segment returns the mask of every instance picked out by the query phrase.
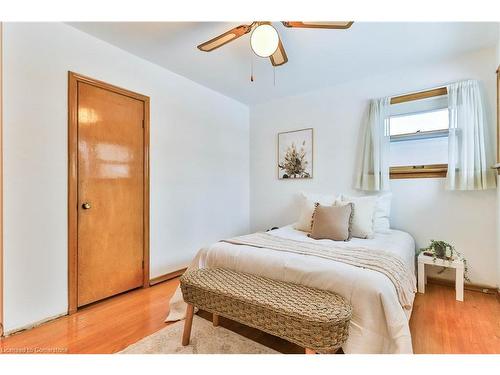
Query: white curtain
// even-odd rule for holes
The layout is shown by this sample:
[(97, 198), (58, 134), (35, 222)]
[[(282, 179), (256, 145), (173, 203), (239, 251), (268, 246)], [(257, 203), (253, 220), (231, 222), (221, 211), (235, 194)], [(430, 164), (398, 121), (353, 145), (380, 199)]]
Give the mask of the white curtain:
[(449, 105), (449, 138), (447, 188), (451, 190), (482, 190), (496, 187), (495, 173), (490, 168), (488, 157), (490, 151), (488, 145), (485, 141), (485, 133), (488, 129), (486, 115), (478, 82), (474, 80), (468, 80), (447, 85)]
[(390, 145), (389, 122), (389, 114), (390, 98), (374, 99), (370, 103), (368, 117), (364, 129), (363, 147), (360, 157), (360, 161), (356, 175), (355, 188), (367, 191), (378, 191), (389, 190), (389, 149)]

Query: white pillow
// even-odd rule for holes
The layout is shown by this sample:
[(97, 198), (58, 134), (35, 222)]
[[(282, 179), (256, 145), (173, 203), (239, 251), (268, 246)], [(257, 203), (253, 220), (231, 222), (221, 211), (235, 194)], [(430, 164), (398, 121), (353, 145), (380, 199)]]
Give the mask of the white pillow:
[(387, 233), (390, 229), (390, 215), (391, 205), (392, 193), (386, 193), (377, 196), (377, 202), (375, 210), (373, 228), (375, 232), (383, 233)]
[(314, 206), (316, 202), (322, 205), (333, 205), (337, 197), (333, 194), (316, 194), (300, 192), (300, 196), (301, 204), (299, 217), (297, 222), (295, 224), (294, 228), (298, 230), (307, 232), (311, 232), (312, 222), (312, 218), (314, 211)]
[(352, 223), (352, 236), (360, 238), (369, 238), (373, 236), (374, 232), (374, 215), (378, 197), (376, 196), (371, 196), (353, 197), (342, 195), (340, 200), (337, 200), (336, 204), (352, 202), (354, 205)]

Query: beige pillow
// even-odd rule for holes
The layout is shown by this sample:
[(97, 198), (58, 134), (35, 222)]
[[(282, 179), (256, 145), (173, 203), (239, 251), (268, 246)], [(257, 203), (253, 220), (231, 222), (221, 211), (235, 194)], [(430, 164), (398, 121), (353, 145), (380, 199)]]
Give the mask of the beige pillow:
[(337, 241), (348, 241), (351, 237), (351, 223), (353, 215), (353, 204), (349, 203), (344, 205), (336, 206), (322, 206), (317, 203), (314, 211), (312, 225), (312, 230), (309, 236), (315, 239), (329, 239)]

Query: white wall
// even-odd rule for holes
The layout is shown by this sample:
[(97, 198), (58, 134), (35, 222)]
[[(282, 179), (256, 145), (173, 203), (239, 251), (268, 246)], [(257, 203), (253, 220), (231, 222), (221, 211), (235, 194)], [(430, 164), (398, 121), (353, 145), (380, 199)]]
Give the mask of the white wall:
[(18, 24), (6, 23), (4, 32), (4, 99), (4, 186), (5, 330), (9, 331), (67, 311), (67, 70), (82, 74), (150, 96), (151, 108), (151, 278), (186, 266), (199, 247), (221, 238), (248, 232), (249, 202), (249, 107), (63, 24)]
[[(300, 191), (341, 193), (351, 191), (359, 147), (361, 122), (369, 99), (405, 93), (433, 87), (457, 80), (470, 78), (482, 81), (490, 110), (490, 143), (493, 148), (495, 129), (493, 110), (495, 102), (495, 71), (496, 53), (495, 48), (478, 51), (449, 60), (418, 66), (414, 66), (389, 74), (376, 76), (297, 96), (292, 96), (253, 106), (250, 110), (250, 202), (251, 212), (250, 221), (251, 231), (288, 224), (296, 220), (297, 214), (296, 194)], [(497, 198), (495, 191), (469, 192), (450, 192), (444, 190), (444, 179), (420, 179), (416, 180), (395, 180), (391, 182), (393, 194), (392, 227), (407, 231), (414, 236), (419, 247), (425, 246), (430, 239), (442, 239), (453, 243), (469, 260), (471, 280), (476, 283), (495, 285), (497, 274), (496, 234), (497, 222), (496, 210)], [(313, 126), (315, 133), (314, 177), (310, 180), (278, 180), (276, 168), (277, 132)]]
[[(496, 229), (497, 235), (497, 286), (500, 293), (500, 176), (497, 176), (497, 225)], [(498, 25), (498, 30), (497, 53), (497, 57), (496, 61), (497, 69), (500, 69), (500, 22)], [(499, 104), (499, 98), (497, 97), (497, 107)], [(497, 124), (500, 123), (500, 119), (497, 118)], [(498, 133), (497, 135), (497, 141), (500, 136)], [(498, 108), (495, 116), (498, 116)], [(500, 92), (497, 91), (497, 96), (500, 94)], [(498, 86), (497, 89), (500, 90), (500, 86)], [(500, 160), (497, 159), (497, 162), (500, 162)]]

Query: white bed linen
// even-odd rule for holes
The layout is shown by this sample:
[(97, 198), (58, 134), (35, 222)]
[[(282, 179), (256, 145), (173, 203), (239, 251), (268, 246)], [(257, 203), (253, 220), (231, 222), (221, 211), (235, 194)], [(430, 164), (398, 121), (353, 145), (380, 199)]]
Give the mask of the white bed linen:
[[(386, 276), (378, 272), (314, 256), (291, 253), (222, 242), (218, 242), (207, 248), (201, 249), (189, 268), (221, 267), (303, 285), (336, 292), (349, 300), (353, 307), (353, 315), (350, 326), (349, 338), (343, 349), (345, 353), (412, 353), (412, 342), (408, 323), (411, 312), (401, 308), (394, 285)], [(391, 230), (386, 233), (376, 233), (372, 239), (362, 239), (354, 238), (348, 242), (342, 242), (343, 246), (361, 246), (390, 252), (399, 256), (414, 273), (415, 245), (413, 238), (403, 231)], [(299, 241), (329, 242), (332, 240), (315, 240), (308, 237), (306, 233), (293, 229), (293, 224), (270, 232), (270, 234)], [(167, 321), (183, 319), (185, 306), (179, 289), (170, 302), (170, 311)]]

